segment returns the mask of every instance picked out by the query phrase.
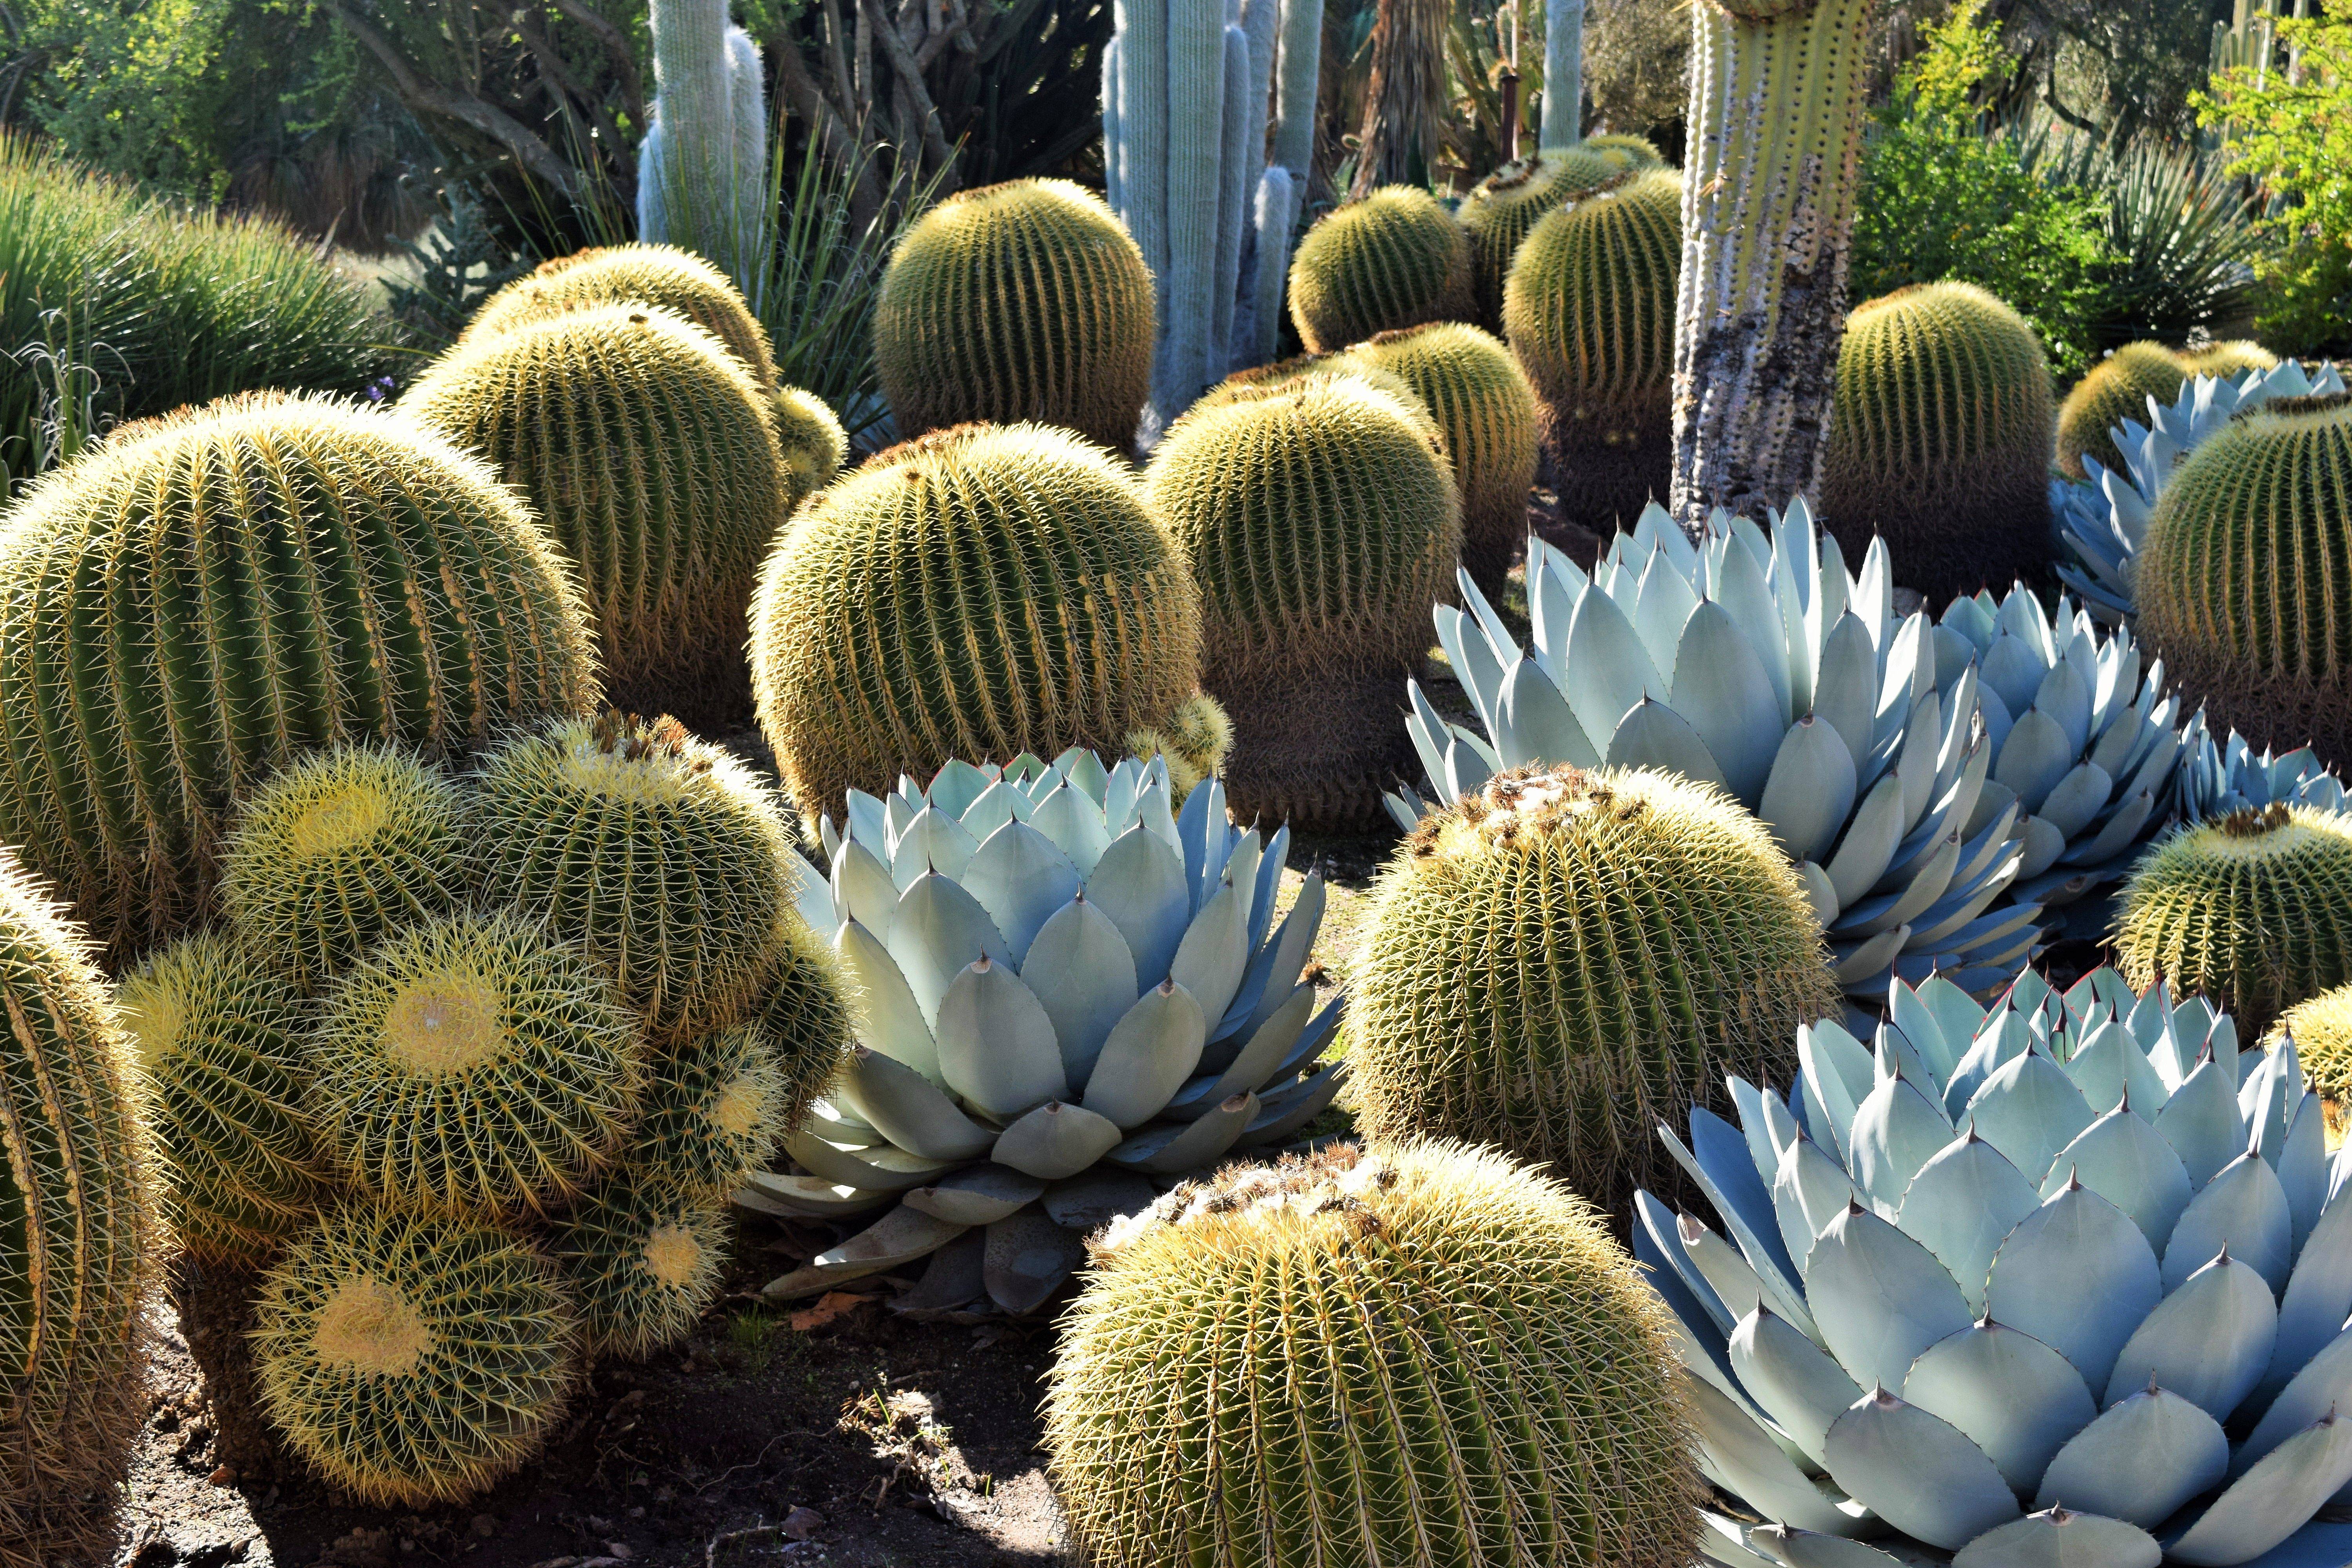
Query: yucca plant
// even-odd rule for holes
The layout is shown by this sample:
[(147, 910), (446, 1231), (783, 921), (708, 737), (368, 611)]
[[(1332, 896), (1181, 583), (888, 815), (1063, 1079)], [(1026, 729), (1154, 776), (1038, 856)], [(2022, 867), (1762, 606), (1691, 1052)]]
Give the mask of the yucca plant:
[(2100, 970), (2061, 994), (2031, 973), (1989, 1008), (1942, 979), (1895, 986), (1872, 1047), (1829, 1022), (1800, 1035), (1802, 1074), (1788, 1094), (1733, 1079), (1739, 1125), (1696, 1109), (1685, 1139), (1661, 1128), (1675, 1158), (1713, 1206), (1719, 1229), (1640, 1195), (1635, 1252), (1679, 1322), (1702, 1469), (1761, 1524), (1709, 1512), (1710, 1552), (1720, 1563), (1895, 1567), (1931, 1547), (1960, 1564), (2337, 1563), (2308, 1521), (2352, 1479), (2352, 1154), (2327, 1160), (2321, 1108), (2291, 1047), (2241, 1055), (2235, 1024), (2202, 1001), (2135, 994), (2114, 970)]
[(1216, 782), (1195, 789), (1173, 816), (1165, 762), (1103, 761), (1076, 750), (1049, 764), (1026, 755), (1000, 769), (951, 762), (920, 792), (909, 781), (885, 799), (852, 791), (845, 827), (824, 821), (831, 884), (807, 870), (799, 904), (812, 926), (830, 931), (857, 1000), (857, 1047), (833, 1090), (784, 1146), (804, 1174), (753, 1177), (742, 1198), (754, 1207), (823, 1216), (881, 1214), (874, 1226), (765, 1288), (771, 1298), (813, 1293), (838, 1281), (908, 1265), (986, 1226), (986, 1265), (974, 1278), (970, 1256), (942, 1255), (921, 1287), (928, 1305), (953, 1308), (982, 1296), (1009, 1313), (1035, 1310), (1069, 1274), (1087, 1230), (1157, 1195), (1151, 1178), (1204, 1168), (1231, 1152), (1279, 1144), (1318, 1114), (1340, 1084), (1339, 1066), (1315, 1064), (1338, 1019), (1338, 1004), (1315, 1014), (1313, 986), (1298, 979), (1323, 912), (1322, 880), (1310, 873), (1291, 911), (1277, 921), (1275, 904), (1290, 834), (1234, 831)]

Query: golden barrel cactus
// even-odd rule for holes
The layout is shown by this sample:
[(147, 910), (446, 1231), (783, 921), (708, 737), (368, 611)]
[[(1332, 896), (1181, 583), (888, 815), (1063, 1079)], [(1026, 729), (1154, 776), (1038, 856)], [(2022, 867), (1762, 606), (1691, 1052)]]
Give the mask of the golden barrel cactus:
[(1458, 221), (1424, 189), (1391, 184), (1328, 212), (1300, 239), (1292, 261), (1288, 288), (1292, 321), (1309, 352), (1334, 352), (1380, 332), (1437, 321), (1472, 321), (1475, 313), (1475, 271), (1469, 237)]
[(2061, 470), (2070, 479), (2085, 479), (2082, 458), (2088, 454), (2111, 472), (2124, 466), (2110, 432), (2126, 418), (2147, 424), (2149, 397), (2167, 405), (2178, 395), (2189, 369), (2178, 353), (2157, 342), (2138, 342), (2124, 345), (2092, 368), (2067, 395), (2059, 411), (2055, 452)]
[(579, 1310), (585, 1348), (591, 1356), (638, 1360), (685, 1337), (718, 1294), (729, 1233), (724, 1197), (644, 1174), (625, 1164), (553, 1226), (549, 1249), (562, 1267)]
[(461, 345), (573, 310), (634, 302), (658, 306), (687, 318), (721, 342), (771, 398), (779, 393), (779, 377), (769, 336), (733, 282), (701, 255), (669, 245), (629, 243), (589, 248), (543, 262), (530, 273), (504, 286), (479, 305), (458, 339)]
[[(1474, 258), (1479, 324), (1500, 331), (1505, 284), (1518, 247), (1539, 220), (1559, 205), (1603, 184), (1633, 166), (1632, 155), (1621, 152), (1613, 156), (1589, 142), (1577, 147), (1545, 150), (1511, 161), (1480, 181), (1462, 199), (1455, 215), (1470, 237)], [(1643, 167), (1658, 165), (1654, 153)]]

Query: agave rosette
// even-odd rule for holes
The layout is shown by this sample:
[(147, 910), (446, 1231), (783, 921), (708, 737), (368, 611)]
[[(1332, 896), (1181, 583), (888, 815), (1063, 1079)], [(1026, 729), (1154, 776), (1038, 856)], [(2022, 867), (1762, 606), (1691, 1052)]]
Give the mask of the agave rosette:
[[(1997, 747), (1979, 719), (1979, 676), (1922, 614), (1895, 616), (1886, 549), (1874, 540), (1857, 577), (1801, 500), (1765, 526), (1717, 512), (1705, 544), (1692, 544), (1662, 510), (1649, 506), (1587, 574), (1540, 539), (1529, 540), (1527, 579), (1534, 646), (1523, 650), (1472, 582), (1461, 581), (1466, 611), (1437, 607), (1437, 632), (1486, 733), (1445, 721), (1415, 682), (1407, 723), (1434, 791), (1452, 801), (1504, 769), (1536, 762), (1667, 769), (1719, 785), (1759, 816), (1797, 864), (1827, 933), (1839, 982), (1855, 996), (1881, 997), (1892, 981), (1945, 972), (1971, 991), (1997, 990), (2026, 962), (2038, 934), (2032, 903), (2000, 900), (2026, 863), (2021, 815), (2012, 792), (1993, 776)], [(1408, 828), (1426, 807), (1411, 790), (1390, 796), (1391, 814)]]
[(2307, 746), (2280, 754), (2255, 751), (2234, 728), (2223, 741), (2213, 738), (2200, 709), (2184, 728), (2179, 768), (2177, 805), (2183, 820), (2200, 821), (2279, 802), (2330, 811), (2346, 810), (2345, 784)]
[(2291, 359), (2269, 369), (2249, 370), (2235, 377), (2189, 376), (2171, 405), (2159, 405), (2150, 396), (2148, 423), (2126, 419), (2110, 433), (2125, 462), (2124, 471), (2113, 471), (2085, 456), (2085, 481), (2052, 480), (2051, 501), (2061, 542), (2074, 559), (2057, 563), (2056, 570), (2096, 618), (2113, 626), (2133, 614), (2132, 564), (2161, 494), (2180, 459), (2236, 415), (2275, 398), (2341, 392), (2345, 384), (2334, 366), (2323, 363), (2313, 373)]
[(2232, 1023), (2202, 1002), (2134, 995), (2113, 970), (2100, 970), (2061, 995), (2031, 973), (1989, 1009), (1942, 980), (1895, 987), (1873, 1049), (1829, 1022), (1800, 1035), (1800, 1074), (1788, 1098), (1732, 1079), (1739, 1125), (1695, 1110), (1687, 1144), (1662, 1128), (1675, 1155), (1714, 1206), (1721, 1231), (1638, 1194), (1635, 1251), (1680, 1324), (1704, 1471), (1765, 1524), (1710, 1517), (1707, 1553), (1726, 1564), (1894, 1564), (1917, 1545), (1957, 1553), (1953, 1568), (2062, 1563), (2071, 1568), (2151, 1568), (2158, 1562), (2336, 1568), (2342, 1541), (2312, 1521), (2352, 1480), (2352, 1152), (2326, 1156), (2321, 1107), (2288, 1044), (2241, 1055)]
[(770, 1211), (833, 1217), (885, 1210), (871, 1226), (766, 1289), (785, 1298), (938, 1254), (907, 1306), (952, 1310), (985, 1298), (1010, 1313), (1036, 1308), (1070, 1272), (1087, 1230), (1155, 1199), (1164, 1180), (1290, 1137), (1327, 1106), (1343, 1077), (1339, 1064), (1317, 1065), (1340, 1005), (1315, 1012), (1313, 985), (1299, 981), (1324, 908), (1320, 873), (1307, 876), (1293, 908), (1278, 921), (1275, 908), (1289, 834), (1234, 830), (1215, 780), (1194, 788), (1175, 814), (1165, 760), (1105, 764), (1076, 750), (1049, 764), (1027, 755), (1001, 769), (951, 762), (922, 790), (908, 779), (887, 798), (850, 792), (845, 831), (824, 822), (830, 882), (807, 870), (800, 908), (814, 928), (830, 932), (858, 1001), (854, 1059), (786, 1148), (803, 1174), (755, 1176), (740, 1201)]

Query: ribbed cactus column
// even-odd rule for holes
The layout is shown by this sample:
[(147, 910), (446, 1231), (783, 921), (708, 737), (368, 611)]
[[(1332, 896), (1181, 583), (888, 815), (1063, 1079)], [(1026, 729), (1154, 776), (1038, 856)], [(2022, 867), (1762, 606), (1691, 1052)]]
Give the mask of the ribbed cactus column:
[(1581, 140), (1581, 39), (1587, 0), (1547, 0), (1540, 147), (1570, 147)]
[(767, 112), (760, 51), (747, 34), (729, 23), (727, 0), (651, 0), (650, 19), (657, 88), (654, 121), (639, 149), (637, 207), (640, 239), (675, 244), (701, 253), (756, 297), (766, 205)]
[(1829, 420), (1845, 291), (1866, 76), (1870, 0), (1698, 0), (1695, 5), (1681, 272), (1675, 346), (1673, 512), (1685, 530), (1696, 532), (1714, 506), (1755, 516), (1814, 489)]

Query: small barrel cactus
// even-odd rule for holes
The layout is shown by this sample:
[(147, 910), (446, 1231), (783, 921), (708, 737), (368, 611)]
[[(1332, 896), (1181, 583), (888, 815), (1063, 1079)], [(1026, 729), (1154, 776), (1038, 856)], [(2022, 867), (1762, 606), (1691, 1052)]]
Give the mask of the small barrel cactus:
[(2137, 557), (2135, 578), (2142, 632), (2186, 689), (2200, 693), (2210, 721), (2239, 730), (2254, 746), (2285, 748), (2307, 742), (2324, 763), (2352, 765), (2352, 393), (2274, 399), (2234, 417), (2183, 462), (2163, 492)]
[(1463, 197), (1455, 215), (1469, 235), (1473, 249), (1479, 321), (1491, 329), (1500, 329), (1506, 279), (1518, 247), (1533, 226), (1553, 208), (1620, 175), (1630, 165), (1620, 157), (1610, 156), (1588, 142), (1576, 147), (1547, 150), (1512, 161), (1484, 178)]
[(847, 789), (887, 793), (903, 773), (925, 778), (959, 755), (1004, 761), (1028, 751), (1051, 755), (1076, 744), (1116, 752), (1130, 732), (1163, 723), (1200, 689), (1200, 601), (1183, 556), (1144, 503), (1134, 478), (1108, 453), (1064, 431), (1023, 425), (944, 430), (884, 452), (808, 501), (767, 561), (752, 610), (751, 664), (759, 715), (787, 792), (806, 820), (840, 808)]
[(833, 481), (848, 458), (848, 439), (834, 410), (814, 395), (795, 387), (784, 387), (775, 396), (774, 419), (779, 452), (786, 470), (788, 510)]
[(1423, 190), (1400, 185), (1383, 187), (1326, 214), (1300, 240), (1292, 261), (1289, 289), (1291, 318), (1307, 349), (1318, 353), (1336, 351), (1381, 331), (1441, 321), (1469, 321), (1475, 316), (1475, 273), (1468, 237), (1457, 220)]
[(1665, 160), (1654, 142), (1638, 134), (1605, 132), (1587, 137), (1576, 144), (1578, 150), (1601, 155), (1618, 169), (1646, 170), (1666, 167)]
[(2178, 994), (2210, 995), (2252, 1031), (2263, 1029), (2286, 1008), (2352, 981), (2352, 816), (2277, 802), (2178, 829), (2147, 852), (2126, 884), (2115, 939), (2124, 974), (2139, 990), (2163, 981)]
[(2281, 1016), (2268, 1046), (2274, 1051), (2284, 1040), (2292, 1037), (2313, 1089), (2321, 1096), (2329, 1135), (2341, 1143), (2352, 1124), (2352, 985), (2336, 987), (2289, 1007)]
[(504, 286), (479, 305), (458, 339), (460, 345), (572, 310), (635, 302), (661, 307), (684, 316), (725, 344), (768, 397), (779, 395), (779, 378), (770, 338), (730, 279), (698, 254), (669, 245), (630, 243), (586, 249), (543, 262), (529, 274)]
[(1579, 1190), (1612, 1205), (1666, 1168), (1653, 1129), (1662, 1109), (1717, 1093), (1726, 1072), (1785, 1080), (1797, 1026), (1838, 1010), (1838, 994), (1813, 912), (1788, 860), (1759, 823), (1717, 789), (1660, 772), (1559, 768), (1507, 771), (1418, 825), (1384, 871), (1362, 944), (1347, 1034), (1360, 1127), (1375, 1141), (1438, 1134), (1488, 1143), (1551, 1166)]
[(565, 567), (525, 509), (484, 464), (411, 424), (330, 399), (268, 394), (121, 428), (102, 447), (51, 473), (11, 510), (0, 560), (0, 839), (19, 846), (29, 867), (52, 878), (100, 940), (135, 943), (165, 936), (209, 910), (218, 844), (230, 801), (298, 752), (341, 739), (401, 740), (461, 748), (510, 720), (585, 708), (594, 689), (586, 624)]
[(2046, 357), (2032, 327), (2010, 306), (1973, 284), (1943, 282), (1906, 288), (1853, 309), (1836, 364), (1837, 385), (1822, 480), (1822, 511), (1843, 541), (1850, 568), (1858, 570), (1872, 533), (1885, 537), (1903, 583), (1933, 603), (2032, 574), (2051, 555), (2048, 474), (2053, 451), (2051, 381)]
[(1668, 474), (1675, 302), (1681, 248), (1682, 179), (1670, 170), (1628, 174), (1552, 209), (1522, 241), (1506, 283), (1502, 318), (1506, 337), (1533, 382), (1541, 404), (1544, 439), (1550, 448), (1563, 515), (1606, 531), (1629, 524), (1647, 500), (1664, 497)]
[(1375, 336), (1346, 353), (1346, 363), (1387, 371), (1401, 379), (1429, 411), (1442, 431), (1462, 502), (1462, 565), (1490, 597), (1502, 598), (1507, 575), (1528, 533), (1528, 508), (1538, 461), (1538, 412), (1534, 391), (1523, 369), (1504, 344), (1476, 327), (1457, 323), (1437, 323)]
[(121, 1009), (142, 1068), (165, 1218), (182, 1245), (198, 1260), (236, 1265), (257, 1264), (316, 1216), (323, 1188), (300, 1100), (309, 1068), (298, 1040), (305, 1022), (299, 997), (280, 973), (259, 960), (252, 947), (215, 933), (198, 933), (159, 952), (123, 979)]
[(1446, 596), (1461, 545), (1460, 500), (1439, 429), (1418, 400), (1410, 404), (1351, 375), (1312, 373), (1288, 382), (1234, 387), (1177, 420), (1156, 451), (1144, 480), (1145, 497), (1190, 559), (1202, 598), (1204, 679), (1234, 720), (1236, 747), (1226, 787), (1241, 817), (1346, 829), (1377, 820), (1381, 783), (1408, 757), (1386, 693), (1419, 668), (1429, 644), (1429, 607)]
[(2126, 418), (2147, 421), (2149, 397), (2167, 405), (2178, 395), (2189, 372), (2179, 354), (2159, 343), (2142, 342), (2124, 345), (2091, 369), (2068, 394), (2059, 411), (2055, 452), (2061, 471), (2073, 479), (2086, 478), (2083, 459), (2087, 455), (2110, 471), (2122, 469), (2125, 463), (2114, 445), (2110, 431)]
[(0, 1561), (37, 1568), (89, 1552), (101, 1562), (113, 1539), (103, 1507), (84, 1504), (110, 1489), (150, 1402), (142, 1389), (139, 1316), (150, 1247), (144, 1140), (133, 1114), (123, 1037), (110, 988), (45, 889), (0, 847), (0, 993), (11, 1026), (0, 1036), (0, 1368), (5, 1368), (5, 1398), (0, 1401)]
[(1704, 1485), (1688, 1458), (1688, 1414), (1675, 1389), (1670, 1324), (1594, 1213), (1574, 1194), (1487, 1151), (1421, 1142), (1367, 1153), (1348, 1143), (1273, 1166), (1237, 1165), (1171, 1192), (1147, 1213), (1114, 1226), (1095, 1245), (1096, 1269), (1066, 1321), (1046, 1398), (1045, 1449), (1077, 1543), (1102, 1568), (1255, 1568), (1270, 1563), (1610, 1564), (1612, 1568), (1684, 1568), (1696, 1555)]
[(1117, 452), (1131, 449), (1150, 390), (1155, 331), (1153, 279), (1133, 238), (1099, 197), (1067, 180), (1025, 179), (957, 193), (938, 204), (910, 229), (891, 258), (874, 310), (875, 360), (901, 435), (909, 437), (971, 422), (1034, 422), (1072, 429)]
[(815, 1100), (842, 1071), (855, 1045), (855, 998), (828, 934), (838, 925), (829, 894), (807, 902), (806, 862), (794, 855), (790, 866), (802, 876), (803, 920), (789, 922), (786, 940), (755, 1020), (767, 1042), (779, 1087), (766, 1121), (780, 1136), (800, 1127)]
[(254, 1358), (262, 1408), (297, 1452), (336, 1486), (370, 1505), (411, 1508), (462, 1500), (534, 1458), (578, 1381), (577, 1314), (556, 1265), (529, 1244), (487, 1226), (405, 1214), (358, 1201), (330, 1213), (299, 1239), (264, 1279), (255, 1306)]
[(793, 851), (782, 810), (769, 786), (729, 752), (692, 738), (674, 719), (650, 721), (609, 711), (593, 721), (566, 720), (516, 737), (486, 759), (478, 771), (475, 857), (486, 899), (513, 905), (557, 938), (576, 943), (615, 973), (625, 1002), (645, 1014), (655, 1037), (662, 1041), (732, 1023), (748, 1013), (780, 952), (793, 885), (783, 861)]
[(622, 1004), (610, 973), (583, 951), (546, 935), (527, 917), (503, 910), (420, 924), (396, 936), (342, 978), (324, 1000), (306, 1041), (311, 1079), (305, 1103), (324, 1152), (352, 1183), (380, 1201), (432, 1213), (498, 1219), (541, 1215), (572, 1198), (616, 1155), (642, 1090), (643, 1024)]
[(779, 1069), (768, 1030), (759, 1024), (747, 1022), (705, 1035), (659, 1057), (652, 1065), (625, 1163), (629, 1170), (682, 1193), (722, 1199), (732, 1193), (746, 1174), (763, 1166), (799, 1119), (787, 1105), (792, 1087)]
[(724, 344), (681, 316), (657, 307), (626, 303), (566, 311), (478, 339), (436, 361), (402, 399), (401, 410), (455, 442), (482, 454), (539, 511), (547, 529), (576, 563), (597, 630), (607, 685), (627, 701), (670, 708), (740, 685), (744, 609), (759, 563), (794, 501), (763, 393)]
[(553, 1226), (549, 1248), (562, 1268), (579, 1310), (584, 1346), (591, 1356), (638, 1360), (686, 1336), (718, 1294), (727, 1244), (728, 1225), (723, 1197), (646, 1175), (625, 1163)]
[(249, 956), (280, 970), (300, 992), (313, 991), (399, 927), (452, 913), (472, 891), (470, 802), (445, 773), (404, 750), (378, 745), (343, 744), (294, 762), (243, 803), (222, 850), (218, 898)]

